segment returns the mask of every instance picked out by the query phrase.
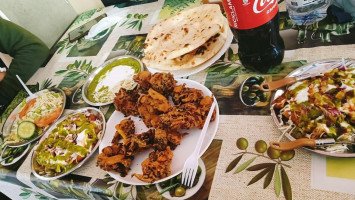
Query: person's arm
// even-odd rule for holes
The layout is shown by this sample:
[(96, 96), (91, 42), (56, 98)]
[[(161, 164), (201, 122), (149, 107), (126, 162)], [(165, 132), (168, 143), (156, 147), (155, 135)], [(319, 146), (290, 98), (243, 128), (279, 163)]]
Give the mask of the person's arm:
[(6, 74), (6, 72), (0, 72), (0, 82), (5, 78)]
[(13, 59), (5, 75), (0, 83), (0, 104), (9, 104), (11, 101), (21, 88), (20, 84), (16, 77), (16, 74), (19, 75), (24, 82), (27, 82), (31, 77), (44, 63), (46, 61), (49, 54), (49, 50), (47, 46), (38, 38), (26, 30), (19, 26), (13, 23), (0, 18), (0, 52), (7, 54), (13, 57)]

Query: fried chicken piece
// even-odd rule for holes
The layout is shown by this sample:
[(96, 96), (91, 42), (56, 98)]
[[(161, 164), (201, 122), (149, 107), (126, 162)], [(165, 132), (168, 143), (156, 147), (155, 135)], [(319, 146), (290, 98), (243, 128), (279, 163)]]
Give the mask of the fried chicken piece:
[(170, 73), (156, 73), (151, 77), (150, 81), (152, 89), (167, 97), (170, 96), (173, 91), (175, 86), (176, 86), (176, 82), (172, 74)]
[[(202, 98), (199, 104), (200, 104), (199, 108), (200, 108), (201, 111), (200, 111), (203, 116), (204, 119), (206, 118), (208, 114), (214, 100), (214, 98), (210, 96), (205, 96), (207, 97)], [(209, 121), (214, 121), (216, 117), (216, 108), (213, 112), (212, 117), (211, 115), (211, 120)], [(204, 123), (205, 120), (203, 120), (203, 123)], [(203, 125), (202, 123), (202, 128), (203, 126)]]
[(121, 143), (117, 144), (113, 144), (112, 146), (108, 146), (103, 149), (102, 152), (104, 154), (107, 156), (111, 156), (119, 154), (123, 154), (125, 153), (123, 144)]
[(143, 71), (134, 76), (133, 79), (137, 84), (138, 82), (138, 90), (142, 93), (146, 93), (151, 87), (151, 82), (150, 84), (151, 77), (151, 73), (148, 71)]
[(176, 106), (172, 107), (168, 113), (160, 115), (159, 128), (166, 130), (191, 129), (189, 128), (191, 128), (195, 126), (196, 121), (201, 121), (201, 115), (197, 112), (199, 111), (198, 106), (197, 104), (193, 103), (187, 103), (180, 106)]
[(191, 88), (186, 87), (186, 84), (182, 84), (184, 85), (179, 85), (175, 87), (172, 93), (172, 99), (174, 103), (180, 105), (178, 104), (191, 103), (198, 103), (203, 97), (203, 93), (202, 91), (197, 89)]
[(112, 144), (118, 144), (120, 139), (124, 139), (129, 136), (135, 133), (135, 128), (134, 121), (130, 118), (122, 120), (119, 124), (118, 124), (115, 126), (116, 130), (114, 137), (112, 140)]
[(168, 144), (173, 151), (178, 145), (180, 145), (182, 139), (184, 135), (188, 134), (187, 133), (183, 133), (183, 134), (178, 132), (172, 131), (170, 131), (167, 135)]
[[(119, 172), (123, 177), (127, 175), (130, 166), (134, 156), (143, 150), (152, 147), (154, 143), (155, 130), (153, 129), (148, 130), (148, 131), (138, 135), (133, 133), (126, 137), (123, 141), (123, 143), (114, 144), (111, 146), (105, 147), (99, 155), (97, 159), (97, 164), (102, 170), (109, 171), (113, 170)], [(126, 128), (130, 131), (132, 131), (130, 125)], [(129, 119), (124, 123), (125, 124), (130, 124)]]
[(106, 171), (115, 171), (119, 172), (121, 176), (125, 177), (130, 169), (130, 168), (133, 158), (134, 157), (125, 156), (124, 153), (124, 147), (122, 143), (120, 143), (122, 144), (109, 146), (104, 148), (97, 158), (97, 166)]
[(156, 129), (155, 133), (154, 144), (154, 146), (153, 144), (155, 150), (165, 150), (168, 145), (167, 132), (164, 130), (160, 129)]
[(136, 103), (139, 97), (139, 95), (137, 89), (133, 90), (127, 90), (123, 88), (120, 88), (119, 92), (115, 94), (116, 96), (114, 100), (114, 105), (116, 110), (121, 112), (126, 116), (132, 115), (133, 116), (137, 116), (138, 114), (137, 106)]
[(149, 129), (148, 131), (140, 134), (139, 135), (135, 134), (132, 135), (123, 140), (124, 145), (125, 149), (125, 155), (128, 156), (134, 156), (143, 150), (147, 149), (152, 147), (154, 143), (155, 131), (154, 129)]
[(146, 159), (141, 163), (142, 169), (143, 174), (132, 174), (134, 175), (131, 175), (136, 177), (140, 180), (149, 183), (153, 183), (153, 182), (166, 177), (170, 175), (171, 171), (170, 167), (172, 160), (173, 156), (173, 152), (170, 149), (170, 147), (167, 147), (166, 150), (162, 151), (156, 151), (152, 152), (149, 154), (149, 158)]
[(148, 94), (144, 95), (142, 95), (138, 100), (138, 104), (137, 104), (139, 115), (143, 117), (142, 118), (144, 122), (147, 127), (157, 127), (157, 126), (159, 122), (159, 114), (168, 112), (169, 108), (170, 110), (170, 105), (166, 97), (157, 92), (152, 89), (148, 89)]
[(167, 131), (158, 128), (157, 130), (156, 128), (155, 135), (154, 144), (153, 146), (155, 150), (165, 150), (168, 145), (173, 151), (178, 145), (179, 145), (184, 135), (186, 135), (186, 133), (182, 134), (178, 132), (174, 131)]
[[(207, 96), (200, 100), (200, 104), (194, 103), (187, 103), (179, 106), (175, 106), (170, 109), (168, 113), (160, 115), (160, 120), (159, 127), (165, 130), (170, 130), (189, 129), (195, 127), (202, 129), (206, 118), (213, 101), (212, 97)], [(215, 119), (216, 113), (215, 109), (210, 121), (212, 121)]]
[(118, 155), (113, 156), (109, 157), (104, 154), (101, 153), (98, 157), (97, 160), (97, 165), (102, 169), (106, 171), (114, 171), (119, 172), (122, 177), (125, 177), (130, 169), (133, 157), (125, 157), (125, 155), (118, 154)]

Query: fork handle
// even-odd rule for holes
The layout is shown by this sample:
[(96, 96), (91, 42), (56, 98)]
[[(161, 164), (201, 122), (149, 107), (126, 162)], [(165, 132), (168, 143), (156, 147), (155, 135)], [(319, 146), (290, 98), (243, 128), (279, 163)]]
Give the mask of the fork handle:
[(275, 90), (283, 87), (287, 85), (292, 84), (296, 82), (298, 82), (297, 81), (296, 77), (288, 77), (275, 81), (267, 82), (263, 83), (260, 85), (260, 89), (265, 92), (267, 92)]
[(199, 155), (200, 150), (203, 142), (203, 140), (206, 134), (208, 127), (209, 124), (216, 105), (216, 100), (214, 97), (214, 100), (210, 108), (209, 112), (207, 116), (202, 130), (198, 140), (195, 148), (193, 154)]
[(28, 89), (28, 88), (19, 76), (16, 74), (16, 76), (19, 81), (23, 87), (29, 95), (31, 98), (35, 95)]
[(288, 142), (270, 142), (270, 147), (277, 150), (284, 151), (292, 150), (297, 148), (305, 146), (314, 147), (316, 146), (316, 141), (313, 139), (303, 138)]

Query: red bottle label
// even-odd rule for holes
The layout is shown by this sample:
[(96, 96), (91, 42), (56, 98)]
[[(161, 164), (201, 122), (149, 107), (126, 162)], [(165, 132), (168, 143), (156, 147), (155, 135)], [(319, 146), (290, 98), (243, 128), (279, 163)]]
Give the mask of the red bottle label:
[(222, 0), (224, 8), (227, 14), (229, 23), (230, 26), (236, 29), (251, 29), (262, 25), (269, 21), (277, 14), (278, 10), (278, 5), (277, 0)]

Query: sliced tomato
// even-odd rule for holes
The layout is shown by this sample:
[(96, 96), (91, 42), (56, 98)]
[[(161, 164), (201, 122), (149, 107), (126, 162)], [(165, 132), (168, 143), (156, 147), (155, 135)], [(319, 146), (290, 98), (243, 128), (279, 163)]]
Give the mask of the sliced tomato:
[(52, 123), (53, 122), (60, 116), (62, 109), (62, 107), (58, 108), (57, 110), (53, 111), (50, 113), (41, 117), (41, 118), (34, 120), (34, 123), (37, 125), (35, 126), (41, 127), (45, 127)]
[(33, 107), (36, 101), (36, 98), (33, 99), (28, 102), (27, 103), (20, 113), (19, 114), (20, 119), (22, 120), (23, 117), (26, 116), (30, 109), (31, 108)]

